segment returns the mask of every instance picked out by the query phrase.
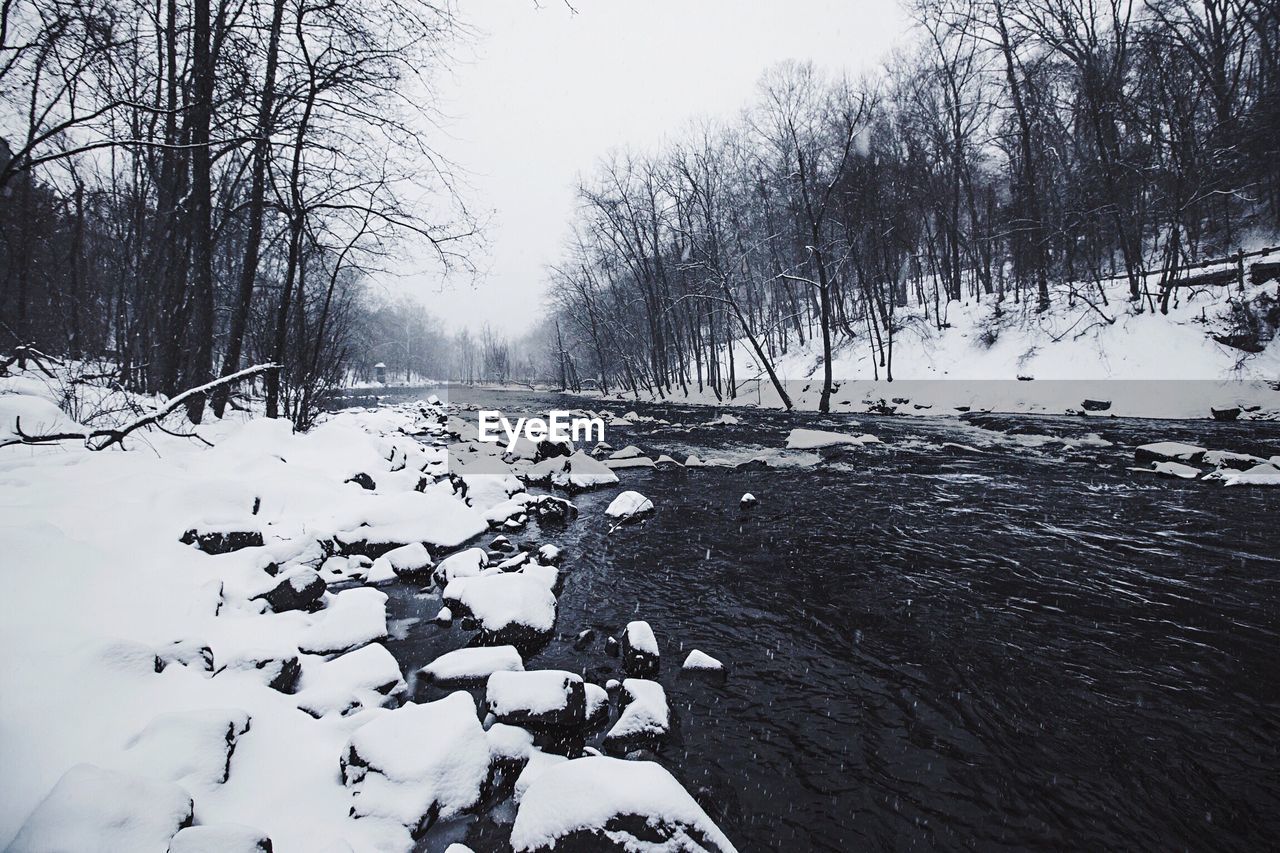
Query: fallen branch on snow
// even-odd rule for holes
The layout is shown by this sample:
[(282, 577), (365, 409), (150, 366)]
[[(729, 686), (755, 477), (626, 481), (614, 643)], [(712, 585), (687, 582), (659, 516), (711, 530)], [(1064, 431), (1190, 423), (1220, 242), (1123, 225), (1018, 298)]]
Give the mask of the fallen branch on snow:
[(183, 392), (170, 399), (165, 405), (118, 428), (106, 428), (80, 432), (70, 432), (39, 435), (28, 435), (22, 431), (19, 418), (15, 418), (14, 437), (0, 442), (0, 447), (15, 445), (41, 445), (72, 440), (82, 440), (88, 450), (99, 451), (121, 443), (127, 436), (137, 430), (156, 425), (166, 417), (191, 399), (224, 386), (236, 384), (246, 379), (281, 368), (279, 364), (265, 364), (254, 366)]

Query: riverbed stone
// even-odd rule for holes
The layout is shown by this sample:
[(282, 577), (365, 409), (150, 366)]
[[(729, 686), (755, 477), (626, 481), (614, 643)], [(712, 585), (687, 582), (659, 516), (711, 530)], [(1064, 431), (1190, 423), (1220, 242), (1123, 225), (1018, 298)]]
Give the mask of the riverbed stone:
[(314, 610), (321, 606), (321, 598), (327, 590), (327, 583), (315, 570), (305, 567), (296, 567), (283, 574), (274, 588), (258, 597), (266, 601), (274, 612), (284, 612), (292, 610)]

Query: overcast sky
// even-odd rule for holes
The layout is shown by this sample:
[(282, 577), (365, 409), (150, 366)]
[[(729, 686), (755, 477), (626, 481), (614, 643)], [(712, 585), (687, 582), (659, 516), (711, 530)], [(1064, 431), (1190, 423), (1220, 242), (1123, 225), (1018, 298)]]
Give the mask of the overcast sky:
[(390, 289), (409, 289), (450, 325), (478, 328), (485, 322), (512, 335), (525, 331), (544, 313), (545, 267), (557, 259), (575, 208), (574, 185), (596, 160), (614, 147), (653, 148), (699, 114), (733, 116), (751, 97), (762, 71), (784, 59), (810, 59), (829, 69), (864, 70), (876, 66), (899, 41), (908, 23), (894, 0), (573, 0), (574, 15), (558, 0), (462, 0), (459, 5), (463, 19), (477, 30), (477, 41), (463, 52), (466, 62), (442, 82), (453, 138), (440, 146), (469, 172), (467, 199), (474, 209), (489, 217), (487, 257), (479, 262), (485, 273), (473, 286), (456, 280), (441, 287), (438, 274), (413, 268), (397, 281), (383, 282)]

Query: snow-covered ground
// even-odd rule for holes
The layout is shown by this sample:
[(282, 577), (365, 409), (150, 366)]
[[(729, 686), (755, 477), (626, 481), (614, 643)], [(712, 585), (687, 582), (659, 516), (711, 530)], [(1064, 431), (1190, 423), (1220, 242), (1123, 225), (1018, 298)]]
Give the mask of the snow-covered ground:
[[(408, 851), (428, 825), (489, 806), (495, 775), (563, 763), (564, 773), (525, 779), (530, 806), (519, 810), (521, 848), (535, 848), (637, 808), (711, 850), (733, 849), (679, 783), (654, 764), (618, 769), (603, 759), (544, 756), (514, 727), (484, 719), (467, 691), (425, 705), (407, 701), (405, 676), (380, 641), (387, 637), (386, 596), (371, 584), (401, 577), (457, 591), (454, 602), (498, 638), (554, 626), (558, 549), (523, 552), (495, 567), (482, 549), (444, 556), (528, 512), (576, 513), (563, 499), (524, 499), (493, 513), (526, 488), (507, 461), (492, 457), (486, 473), (449, 476), (448, 458), (465, 427), (444, 404), (422, 404), (334, 415), (307, 434), (294, 433), (287, 422), (239, 416), (192, 429), (199, 440), (155, 430), (133, 433), (124, 450), (90, 451), (77, 441), (0, 447), (0, 601), (0, 761), (0, 847), (16, 850), (252, 850), (267, 837), (278, 853), (325, 851)], [(521, 708), (540, 709), (547, 679), (563, 686), (566, 673), (527, 673), (515, 647), (442, 657), (432, 671), (441, 680), (489, 677), (489, 703), (510, 722)], [(0, 424), (9, 437), (19, 415), (24, 433), (78, 428), (59, 408), (56, 388), (34, 374), (0, 379)], [(609, 705), (603, 686), (573, 690), (574, 719), (584, 722)], [(573, 486), (617, 481), (592, 458), (573, 464)], [(657, 785), (639, 799), (631, 780)]]

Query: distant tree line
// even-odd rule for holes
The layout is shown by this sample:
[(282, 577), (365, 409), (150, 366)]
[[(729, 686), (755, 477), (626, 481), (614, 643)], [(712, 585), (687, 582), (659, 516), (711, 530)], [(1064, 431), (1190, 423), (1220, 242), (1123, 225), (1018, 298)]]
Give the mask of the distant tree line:
[(912, 7), (918, 36), (878, 72), (856, 80), (829, 77), (810, 64), (787, 63), (765, 73), (757, 96), (734, 122), (699, 121), (658, 153), (622, 152), (608, 158), (580, 188), (581, 206), (569, 247), (551, 272), (554, 309), (541, 338), (550, 358), (543, 371), (567, 386), (666, 394), (706, 388), (731, 397), (738, 382), (734, 341), (754, 352), (786, 400), (771, 364), (795, 345), (819, 348), (824, 369), (821, 409), (830, 405), (833, 348), (849, 341), (866, 347), (878, 376), (892, 379), (894, 340), (910, 322), (946, 326), (949, 303), (982, 294), (1001, 310), (1045, 311), (1058, 299), (1115, 320), (1104, 283), (1119, 279), (1130, 310), (1167, 310), (1175, 274), (1191, 261), (1228, 253), (1253, 234), (1274, 234), (1280, 217), (1280, 8), (1278, 0), (921, 0)]
[[(397, 238), (420, 237), (442, 265), (464, 264), (474, 225), (455, 195), (450, 165), (423, 137), (435, 119), (429, 74), (446, 62), (462, 28), (446, 0), (8, 0), (0, 8), (0, 346), (30, 344), (52, 355), (113, 361), (121, 387), (169, 396), (258, 362), (284, 365), (265, 379), (268, 414), (307, 423), (323, 392), (348, 374), (354, 362), (382, 347), (391, 359), (402, 329), (383, 330), (361, 282), (389, 261)], [(229, 403), (225, 388), (209, 401), (219, 416)], [(187, 407), (197, 423), (205, 413), (202, 395)]]

